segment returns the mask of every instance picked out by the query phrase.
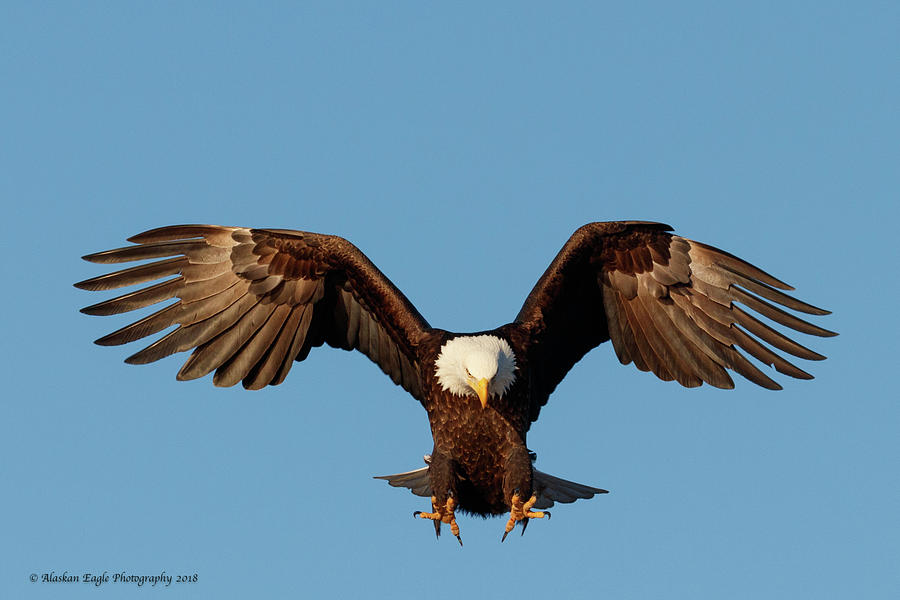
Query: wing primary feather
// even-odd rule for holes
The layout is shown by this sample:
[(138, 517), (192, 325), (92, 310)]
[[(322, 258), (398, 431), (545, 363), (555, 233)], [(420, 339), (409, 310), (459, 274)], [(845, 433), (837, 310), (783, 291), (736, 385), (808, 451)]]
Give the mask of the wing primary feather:
[(718, 340), (705, 330), (693, 318), (693, 308), (688, 301), (673, 294), (672, 302), (664, 305), (668, 317), (684, 336), (688, 342), (694, 345), (696, 349), (703, 353), (718, 366), (723, 366), (727, 363), (727, 359)]
[[(223, 292), (215, 298), (216, 304), (204, 303), (195, 310), (185, 306), (177, 320), (182, 326), (154, 342), (142, 350), (128, 357), (125, 362), (135, 365), (151, 363), (172, 354), (201, 346), (233, 325), (237, 320), (255, 301), (254, 297), (244, 294), (227, 295)], [(240, 288), (235, 285), (235, 290), (240, 292)], [(202, 310), (202, 318), (197, 317)]]
[(208, 280), (215, 279), (223, 275), (234, 276), (229, 261), (221, 261), (223, 262), (209, 264), (203, 263), (185, 265), (182, 272), (186, 280), (192, 282), (198, 282)]
[(381, 342), (379, 352), (381, 359), (382, 370), (390, 376), (394, 373), (395, 359), (394, 351), (395, 347), (385, 330), (380, 328), (380, 338)]
[(228, 272), (213, 278), (198, 281), (186, 280), (184, 287), (177, 294), (181, 301), (186, 305), (203, 300), (217, 295), (235, 286), (245, 283)]
[[(672, 296), (675, 301), (690, 317), (699, 328), (721, 344), (716, 346), (725, 360), (724, 366), (735, 371), (749, 380), (768, 389), (777, 390), (782, 388), (776, 382), (764, 374), (737, 351), (733, 346), (741, 332), (739, 328), (730, 323), (725, 324), (715, 319), (692, 303), (692, 301), (704, 301), (710, 306), (721, 308), (718, 304), (710, 301), (699, 295), (693, 295), (689, 298), (680, 294)], [(755, 346), (743, 348), (755, 356)]]
[(618, 318), (622, 327), (622, 342), (627, 356), (635, 365), (638, 369), (646, 372), (651, 371), (650, 365), (645, 358), (644, 353), (638, 341), (639, 336), (635, 334), (635, 330), (640, 327), (633, 321), (634, 318), (628, 306), (628, 302), (620, 292), (614, 291), (616, 302), (618, 306)]
[(730, 283), (726, 283), (723, 287), (704, 280), (696, 272), (693, 278), (689, 289), (695, 292), (699, 296), (720, 306), (720, 310), (726, 310), (731, 307), (733, 300), (732, 296), (727, 288)]
[(203, 238), (216, 245), (234, 245), (230, 235), (239, 228), (210, 225), (178, 225), (174, 226), (168, 226), (152, 229), (133, 236), (126, 240), (130, 242), (143, 244), (197, 238)]
[(343, 290), (342, 295), (345, 299), (347, 305), (348, 315), (348, 321), (346, 333), (346, 340), (348, 347), (354, 348), (359, 341), (358, 333), (359, 335), (361, 307), (353, 297), (351, 292)]
[(363, 313), (360, 315), (358, 339), (358, 349), (371, 358), (371, 354), (368, 352), (371, 345), (370, 336), (370, 327), (369, 327), (371, 318), (367, 313)]
[(347, 344), (347, 336), (346, 334), (349, 322), (349, 302), (345, 294), (342, 290), (338, 289), (334, 296), (332, 311), (333, 316), (331, 324), (326, 333), (326, 342), (333, 347), (349, 350), (354, 348)]
[(369, 341), (368, 348), (363, 350), (366, 355), (372, 360), (377, 363), (379, 363), (381, 358), (380, 349), (381, 351), (381, 332), (380, 328), (372, 315), (369, 313), (367, 320), (367, 324), (369, 336), (368, 341)]
[[(189, 302), (184, 302), (182, 306), (182, 313), (179, 318), (179, 323), (186, 326), (206, 320), (226, 310), (237, 302), (245, 298), (251, 299), (246, 301), (258, 301), (258, 297), (248, 292), (249, 284), (244, 281), (236, 281), (234, 285), (228, 287), (220, 292), (200, 300)], [(206, 283), (196, 283), (195, 287), (200, 287)]]
[(94, 342), (99, 345), (108, 346), (121, 345), (156, 333), (176, 323), (180, 308), (179, 303), (174, 303), (138, 321), (100, 338)]
[(277, 385), (283, 382), (289, 371), (295, 358), (298, 356), (305, 342), (313, 314), (313, 307), (309, 305), (305, 305), (294, 310), (301, 310), (298, 327), (293, 331), (291, 344), (277, 373), (271, 384), (272, 385)]
[(304, 307), (289, 307), (289, 311), (274, 339), (267, 349), (264, 355), (251, 370), (243, 381), (243, 385), (246, 389), (255, 390), (261, 389), (270, 384), (283, 364), (289, 348), (304, 311)]
[(671, 332), (669, 339), (677, 355), (681, 357), (690, 357), (693, 374), (712, 386), (723, 389), (733, 389), (733, 382), (721, 366), (720, 358), (710, 346), (709, 342), (715, 343), (710, 337), (705, 337), (700, 329), (685, 315), (678, 309), (672, 300), (660, 303), (660, 308), (665, 312), (654, 313), (656, 319), (659, 326)]
[(173, 298), (183, 285), (184, 281), (183, 275), (179, 277), (102, 302), (83, 308), (80, 312), (90, 315), (105, 316), (128, 312), (148, 306)]
[(726, 347), (732, 345), (733, 339), (729, 331), (731, 320), (724, 323), (707, 313), (698, 303), (704, 302), (713, 306), (719, 307), (719, 305), (710, 301), (699, 295), (683, 293), (672, 293), (671, 298), (680, 309), (685, 312), (698, 327), (716, 341)]
[(626, 336), (621, 318), (621, 312), (616, 298), (617, 292), (601, 281), (599, 283), (603, 286), (602, 293), (602, 297), (605, 313), (607, 317), (608, 329), (615, 353), (620, 363), (624, 365), (630, 364), (632, 359), (628, 349), (634, 345), (626, 343), (625, 336)]
[[(244, 295), (224, 310), (210, 318), (201, 322), (202, 324), (196, 331), (186, 332), (196, 336), (190, 345), (196, 347), (177, 375), (177, 380), (187, 380), (199, 378), (207, 374), (216, 368), (231, 355), (227, 354), (221, 343), (225, 335), (235, 327), (245, 315), (257, 305), (257, 299), (250, 295)], [(187, 344), (189, 338), (185, 338), (179, 344)], [(232, 354), (238, 348), (231, 347), (230, 350)]]
[[(724, 324), (712, 317), (691, 302), (701, 300), (712, 306), (721, 308), (718, 304), (711, 302), (699, 295), (693, 295), (689, 297), (684, 293), (671, 295), (677, 306), (681, 308), (700, 329), (715, 341), (712, 347), (722, 362), (723, 366), (736, 372), (751, 381), (768, 389), (777, 390), (780, 386), (754, 366), (733, 347), (739, 329), (731, 324)], [(734, 386), (729, 375), (730, 387)]]
[[(222, 328), (217, 335), (197, 348), (179, 372), (177, 376), (179, 380), (187, 380), (199, 378), (218, 368), (239, 351), (248, 338), (263, 324), (271, 311), (271, 305), (264, 305), (256, 303), (254, 298), (247, 296), (250, 300), (247, 310), (242, 312), (233, 324), (226, 328)], [(234, 306), (241, 305), (237, 302)]]
[(699, 357), (684, 344), (677, 329), (664, 313), (656, 309), (654, 305), (659, 300), (638, 294), (637, 300), (644, 313), (644, 318), (649, 324), (648, 330), (652, 331), (649, 341), (654, 348), (668, 370), (680, 384), (686, 387), (697, 387), (703, 382), (699, 376), (704, 370)]
[(781, 390), (782, 386), (770, 378), (748, 360), (737, 350), (733, 348), (729, 348), (731, 357), (731, 361), (729, 367), (750, 381), (767, 389), (774, 390)]
[(214, 385), (221, 387), (231, 387), (245, 378), (264, 354), (275, 338), (291, 307), (284, 305), (265, 304), (254, 307), (265, 316), (264, 322), (254, 331), (250, 333), (248, 338), (236, 353), (229, 358), (217, 369), (213, 379)]
[(788, 338), (779, 332), (769, 327), (744, 311), (737, 307), (733, 307), (736, 322), (761, 339), (779, 349), (789, 353), (795, 356), (809, 360), (824, 360), (825, 356), (815, 352)]
[(641, 335), (633, 335), (638, 350), (649, 370), (665, 381), (671, 381), (676, 379), (667, 368), (665, 364), (655, 352), (649, 341), (653, 332), (638, 302), (631, 300), (624, 300), (623, 303), (628, 321), (632, 328), (640, 330)]
[(399, 348), (395, 345), (391, 343), (389, 350), (389, 369), (387, 373), (395, 384), (402, 385), (402, 368), (400, 362)]
[(92, 291), (100, 291), (118, 288), (142, 283), (181, 273), (182, 269), (188, 265), (188, 259), (183, 256), (129, 268), (82, 281), (74, 284), (76, 288)]
[(816, 307), (777, 290), (765, 284), (746, 277), (740, 273), (731, 270), (724, 266), (720, 267), (733, 276), (736, 283), (748, 291), (787, 307), (804, 313), (822, 316), (830, 314), (830, 311)]
[(129, 246), (87, 255), (81, 258), (87, 261), (99, 264), (111, 264), (153, 259), (183, 255), (189, 257), (191, 263), (209, 263), (222, 261), (228, 259), (228, 249), (209, 245), (205, 240), (176, 241), (158, 242)]
[(689, 253), (693, 259), (698, 259), (707, 264), (715, 264), (734, 273), (755, 279), (767, 285), (781, 289), (791, 291), (793, 287), (752, 264), (725, 251), (703, 243), (681, 238), (688, 242), (691, 248)]
[[(727, 327), (736, 321), (731, 304), (725, 305), (703, 293), (699, 291), (697, 293), (689, 292), (690, 302), (702, 313), (706, 316)], [(718, 288), (711, 288), (714, 290)]]
[(731, 327), (732, 331), (735, 337), (735, 342), (742, 348), (758, 360), (770, 366), (772, 366), (779, 372), (798, 379), (813, 379), (812, 375), (804, 371), (777, 354), (746, 333), (739, 327)]
[(738, 286), (732, 286), (731, 291), (737, 301), (742, 303), (749, 308), (781, 324), (800, 332), (821, 337), (831, 337), (837, 335), (836, 333), (817, 326), (788, 313), (769, 303), (746, 292)]
[(403, 355), (401, 355), (400, 360), (402, 381), (404, 386), (411, 386), (407, 389), (415, 389), (415, 392), (411, 392), (414, 396), (422, 394), (418, 384), (418, 378), (414, 368), (410, 361)]

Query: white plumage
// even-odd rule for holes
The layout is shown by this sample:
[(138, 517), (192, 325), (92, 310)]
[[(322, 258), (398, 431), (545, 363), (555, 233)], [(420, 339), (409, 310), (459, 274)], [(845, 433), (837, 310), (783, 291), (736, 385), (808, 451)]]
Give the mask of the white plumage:
[(438, 380), (443, 390), (460, 396), (469, 395), (477, 395), (475, 385), (480, 379), (487, 379), (489, 383), (488, 391), (491, 396), (502, 397), (515, 379), (516, 362), (514, 353), (506, 340), (490, 335), (479, 336), (462, 336), (454, 338), (443, 345), (435, 363)]

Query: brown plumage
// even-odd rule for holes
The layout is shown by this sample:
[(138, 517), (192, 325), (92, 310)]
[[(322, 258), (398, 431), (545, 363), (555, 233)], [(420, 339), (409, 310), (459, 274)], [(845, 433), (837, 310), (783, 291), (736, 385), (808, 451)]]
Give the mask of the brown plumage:
[[(304, 360), (312, 348), (323, 345), (362, 352), (426, 408), (435, 445), (424, 469), (385, 477), (390, 483), (433, 498), (440, 508), (451, 498), (457, 509), (486, 516), (510, 511), (513, 495), (534, 496), (536, 509), (605, 492), (537, 472), (525, 443), (527, 431), (559, 382), (586, 352), (610, 339), (620, 361), (691, 388), (705, 382), (719, 388), (733, 388), (730, 370), (767, 389), (781, 389), (771, 377), (745, 357), (744, 353), (786, 375), (802, 379), (813, 378), (774, 350), (808, 360), (825, 358), (756, 319), (753, 312), (795, 331), (817, 336), (835, 335), (776, 306), (815, 316), (829, 313), (784, 294), (793, 288), (727, 252), (671, 234), (671, 227), (657, 223), (630, 221), (586, 224), (573, 234), (532, 290), (514, 321), (491, 331), (460, 335), (431, 327), (410, 302), (354, 245), (340, 237), (297, 231), (193, 225), (162, 227), (129, 238), (135, 245), (85, 256), (87, 261), (108, 264), (145, 260), (154, 261), (75, 284), (86, 290), (106, 290), (169, 279), (82, 309), (89, 315), (112, 315), (172, 300), (168, 306), (96, 341), (102, 345), (124, 344), (178, 326), (125, 361), (142, 365), (180, 351), (192, 350), (177, 379), (194, 379), (214, 372), (214, 384), (258, 389), (283, 382), (294, 361)], [(436, 364), (445, 352), (449, 365), (453, 339), (508, 344), (513, 362), (505, 367), (501, 349), (487, 359), (486, 375), (468, 372), (472, 353), (459, 355), (458, 375), (439, 374)], [(476, 379), (482, 379), (484, 398), (477, 392)], [(438, 509), (431, 516), (439, 529)]]

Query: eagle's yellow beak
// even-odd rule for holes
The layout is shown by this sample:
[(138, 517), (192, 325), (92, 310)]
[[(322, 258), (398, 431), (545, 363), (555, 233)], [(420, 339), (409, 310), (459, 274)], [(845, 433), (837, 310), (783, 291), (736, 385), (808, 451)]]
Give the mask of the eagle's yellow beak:
[(487, 378), (482, 378), (475, 383), (474, 388), (480, 400), (483, 409), (486, 408), (487, 403), (488, 399), (488, 390), (489, 382)]

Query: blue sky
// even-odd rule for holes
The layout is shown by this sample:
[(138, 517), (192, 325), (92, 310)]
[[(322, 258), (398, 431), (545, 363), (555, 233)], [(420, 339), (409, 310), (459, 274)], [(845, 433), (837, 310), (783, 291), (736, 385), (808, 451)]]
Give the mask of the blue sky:
[[(198, 574), (198, 582), (149, 593), (179, 597), (330, 597), (895, 598), (900, 590), (900, 548), (896, 371), (898, 124), (897, 4), (888, 2), (668, 3), (467, 3), (448, 8), (409, 3), (66, 3), (4, 2), (0, 8), (0, 194), (5, 200), (3, 363), (7, 371), (0, 427), (3, 491), (0, 591), (15, 598), (145, 597), (148, 592), (129, 584), (31, 584), (30, 573)], [(108, 297), (76, 290), (71, 284), (101, 272), (79, 256), (122, 245), (127, 236), (160, 225), (191, 222), (302, 229), (344, 235), (366, 252), (435, 326), (464, 331), (492, 328), (513, 318), (531, 287), (572, 231), (587, 221), (629, 218), (665, 221), (683, 235), (730, 250), (794, 285), (800, 297), (835, 312), (815, 322), (841, 333), (840, 338), (802, 340), (830, 358), (809, 367), (817, 378), (771, 393), (739, 380), (737, 390), (683, 389), (617, 363), (608, 344), (587, 355), (557, 390), (528, 438), (543, 471), (612, 490), (608, 496), (555, 508), (554, 518), (500, 544), (503, 521), (462, 518), (463, 550), (450, 536), (435, 542), (430, 524), (411, 518), (427, 502), (370, 477), (419, 467), (432, 442), (423, 410), (361, 355), (320, 348), (280, 386), (260, 392), (214, 388), (209, 378), (181, 384), (174, 379), (184, 355), (139, 368), (121, 364), (136, 348), (99, 348), (90, 342), (129, 321), (80, 315), (76, 309)]]

